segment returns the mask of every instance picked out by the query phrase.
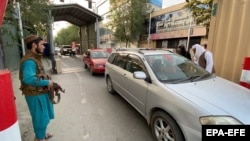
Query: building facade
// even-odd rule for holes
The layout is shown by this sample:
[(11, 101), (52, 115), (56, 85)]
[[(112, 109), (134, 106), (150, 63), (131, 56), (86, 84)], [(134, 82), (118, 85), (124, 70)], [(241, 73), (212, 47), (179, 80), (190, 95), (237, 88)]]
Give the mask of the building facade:
[(185, 8), (186, 2), (179, 4), (156, 11), (151, 14), (150, 24), (149, 37), (149, 42), (148, 47), (153, 48), (167, 48), (174, 49), (180, 44), (186, 45), (185, 46), (187, 51), (193, 44), (199, 43), (197, 44), (199, 44), (207, 40), (207, 32), (205, 27), (201, 25), (196, 25), (189, 10)]

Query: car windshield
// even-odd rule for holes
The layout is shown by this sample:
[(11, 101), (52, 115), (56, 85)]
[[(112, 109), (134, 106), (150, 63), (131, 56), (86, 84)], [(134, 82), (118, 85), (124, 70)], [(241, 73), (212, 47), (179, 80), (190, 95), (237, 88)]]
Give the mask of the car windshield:
[(64, 49), (71, 49), (71, 46), (63, 46)]
[(148, 63), (159, 81), (163, 82), (172, 83), (177, 83), (190, 82), (197, 81), (210, 78), (214, 76), (198, 65), (187, 59), (183, 57), (176, 54), (159, 54), (155, 55), (151, 55), (145, 56)]
[(107, 52), (103, 51), (93, 51), (90, 53), (92, 59), (93, 58), (108, 58), (109, 54)]
[(54, 47), (55, 50), (60, 50), (60, 47)]

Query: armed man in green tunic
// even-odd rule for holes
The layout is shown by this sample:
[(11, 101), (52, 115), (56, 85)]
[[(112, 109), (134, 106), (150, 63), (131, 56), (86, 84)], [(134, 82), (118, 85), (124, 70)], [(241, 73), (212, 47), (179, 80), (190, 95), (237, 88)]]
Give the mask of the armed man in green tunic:
[(48, 89), (53, 88), (53, 81), (49, 79), (40, 79), (40, 76), (45, 76), (45, 74), (42, 62), (42, 58), (43, 52), (45, 48), (44, 45), (44, 40), (40, 37), (35, 36), (37, 35), (30, 35), (24, 39), (26, 46), (28, 50), (25, 56), (21, 59), (19, 75), (19, 78), (21, 82), (21, 88), (22, 93), (25, 97), (32, 119), (33, 128), (35, 133), (34, 141), (45, 141), (52, 136), (52, 134), (46, 133), (47, 127), (51, 119), (54, 119), (54, 109), (53, 104), (49, 98)]

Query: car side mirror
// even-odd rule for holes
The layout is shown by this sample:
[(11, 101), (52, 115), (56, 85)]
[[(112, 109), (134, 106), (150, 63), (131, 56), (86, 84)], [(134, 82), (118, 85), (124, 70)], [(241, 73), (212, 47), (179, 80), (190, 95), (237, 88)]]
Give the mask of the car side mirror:
[(142, 71), (136, 71), (133, 73), (133, 77), (137, 79), (146, 79), (147, 78), (146, 74)]

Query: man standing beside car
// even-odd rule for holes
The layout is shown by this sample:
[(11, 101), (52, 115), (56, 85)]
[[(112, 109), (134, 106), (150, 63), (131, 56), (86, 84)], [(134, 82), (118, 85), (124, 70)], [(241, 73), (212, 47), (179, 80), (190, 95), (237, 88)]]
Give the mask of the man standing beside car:
[(199, 65), (205, 69), (209, 72), (211, 73), (215, 73), (213, 58), (213, 54), (209, 51), (207, 49), (206, 51), (204, 47), (198, 44), (196, 44), (192, 46), (192, 50), (194, 54), (195, 59), (194, 61)]

